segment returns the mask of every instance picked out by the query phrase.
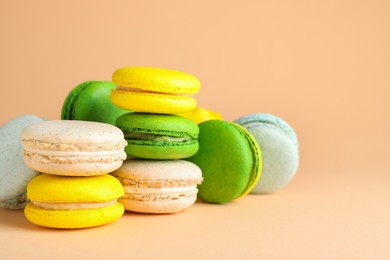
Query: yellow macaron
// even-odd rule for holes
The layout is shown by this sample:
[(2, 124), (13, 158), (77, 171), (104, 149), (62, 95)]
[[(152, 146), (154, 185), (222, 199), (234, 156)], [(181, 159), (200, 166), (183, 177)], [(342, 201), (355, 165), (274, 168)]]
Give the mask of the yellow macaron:
[(82, 177), (60, 176), (46, 174), (42, 174), (33, 179), (28, 185), (27, 190), (27, 197), (30, 201), (27, 205), (24, 211), (26, 218), (31, 222), (37, 225), (46, 227), (70, 229), (91, 227), (106, 224), (114, 221), (123, 215), (124, 211), (123, 205), (116, 200), (125, 194), (120, 182), (114, 177), (108, 174), (96, 176)]
[(116, 85), (116, 89), (113, 89), (110, 96), (111, 102), (119, 107), (130, 111), (137, 112), (168, 114), (173, 114), (189, 112), (195, 108), (197, 103), (193, 96), (199, 91), (200, 83), (198, 79), (192, 75), (180, 71), (148, 67), (124, 67), (115, 71), (112, 76), (112, 80)]
[(189, 112), (178, 114), (178, 115), (192, 120), (193, 121), (198, 124), (203, 122), (206, 121), (215, 119), (218, 120), (222, 120), (222, 116), (217, 112), (211, 111), (207, 109), (198, 107), (193, 110)]

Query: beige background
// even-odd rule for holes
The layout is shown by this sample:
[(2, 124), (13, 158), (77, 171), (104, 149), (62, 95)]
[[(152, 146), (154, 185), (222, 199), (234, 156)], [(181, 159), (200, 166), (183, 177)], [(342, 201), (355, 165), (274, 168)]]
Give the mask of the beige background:
[(0, 125), (25, 112), (51, 119), (59, 119), (63, 100), (74, 86), (86, 80), (109, 80), (113, 71), (121, 66), (142, 65), (181, 70), (198, 76), (202, 85), (197, 97), (199, 106), (220, 112), (227, 121), (249, 113), (265, 112), (281, 116), (297, 130), (300, 143), (301, 164), (296, 178), (285, 188), (274, 194), (265, 196), (248, 196), (236, 202), (220, 206), (198, 203), (186, 212), (168, 216), (155, 216), (128, 214), (115, 223), (99, 228), (66, 232), (35, 227), (24, 219), (22, 212), (0, 210), (0, 259), (39, 259), (77, 257), (149, 257), (203, 259), (390, 259), (390, 217), (390, 167), (389, 163), (390, 131), (390, 0), (269, 1), (10, 1), (0, 0), (0, 62), (1, 80)]

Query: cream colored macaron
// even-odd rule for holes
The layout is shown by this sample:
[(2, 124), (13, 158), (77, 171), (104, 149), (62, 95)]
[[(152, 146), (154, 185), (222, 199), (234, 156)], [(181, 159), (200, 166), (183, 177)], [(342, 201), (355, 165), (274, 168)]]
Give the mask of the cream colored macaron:
[(111, 174), (119, 179), (123, 186), (125, 194), (119, 201), (123, 204), (126, 210), (131, 211), (145, 213), (176, 213), (184, 210), (193, 205), (197, 197), (197, 185), (201, 183), (203, 179), (200, 168), (194, 164), (190, 162), (182, 160), (150, 160), (132, 159), (124, 162), (123, 166)]
[(124, 148), (127, 144), (124, 138), (123, 132), (115, 126), (103, 123), (71, 120), (51, 120), (31, 125), (25, 128), (22, 133), (23, 155), (24, 162), (30, 167), (40, 172), (57, 175), (76, 176), (86, 176), (106, 174), (115, 170), (121, 166), (126, 157)]

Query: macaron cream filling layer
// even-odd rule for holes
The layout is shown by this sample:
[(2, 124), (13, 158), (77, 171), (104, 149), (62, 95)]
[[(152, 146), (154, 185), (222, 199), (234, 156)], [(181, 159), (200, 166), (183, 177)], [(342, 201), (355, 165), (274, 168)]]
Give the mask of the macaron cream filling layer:
[(123, 92), (127, 92), (145, 94), (152, 94), (165, 95), (176, 96), (192, 98), (194, 94), (190, 93), (180, 93), (162, 92), (155, 91), (139, 88), (129, 87), (117, 86), (115, 91)]
[(203, 182), (203, 178), (182, 180), (180, 179), (171, 179), (149, 180), (137, 180), (119, 177), (116, 178), (122, 183), (125, 194), (123, 197), (124, 199), (128, 199), (140, 201), (150, 201), (173, 200), (177, 200), (184, 197), (190, 197), (195, 196), (198, 192), (197, 185)]
[(203, 181), (203, 177), (198, 178), (194, 179), (157, 179), (153, 180), (147, 179), (133, 179), (125, 178), (117, 176), (116, 178), (120, 181), (123, 186), (137, 188), (154, 188), (175, 187), (182, 187), (195, 186), (202, 183)]
[(92, 153), (86, 154), (84, 156), (72, 154), (73, 155), (57, 155), (54, 153), (51, 155), (44, 154), (31, 152), (24, 150), (24, 157), (28, 159), (33, 161), (47, 163), (45, 162), (58, 163), (65, 163), (69, 164), (74, 163), (107, 163), (126, 160), (127, 154), (123, 151), (119, 152), (112, 155), (97, 155)]
[(67, 143), (54, 143), (46, 142), (41, 140), (27, 139), (22, 139), (23, 147), (31, 149), (43, 150), (64, 151), (92, 151), (103, 150), (107, 151), (114, 150), (121, 150), (127, 145), (126, 141), (115, 143), (81, 143), (77, 144)]
[(32, 199), (31, 203), (38, 207), (45, 209), (54, 210), (77, 210), (94, 209), (101, 208), (114, 205), (117, 203), (117, 200), (113, 200), (104, 202), (81, 202), (61, 203), (53, 203), (49, 202), (33, 201)]
[(49, 143), (38, 140), (22, 140), (24, 146), (23, 153), (26, 158), (36, 161), (46, 163), (44, 162), (67, 163), (85, 163), (108, 162), (122, 161), (126, 159), (126, 154), (123, 149), (128, 143), (124, 140), (123, 142), (111, 144), (79, 144)]
[(136, 132), (124, 131), (124, 136), (126, 140), (133, 140), (148, 141), (152, 141), (173, 142), (186, 142), (194, 140), (195, 139), (190, 136), (171, 136), (158, 134), (148, 133)]
[(125, 193), (125, 194), (122, 198), (124, 199), (140, 201), (159, 201), (174, 200), (178, 200), (182, 198), (189, 198), (197, 195), (198, 190), (196, 189), (192, 189), (192, 190), (184, 192), (177, 193), (173, 192), (169, 193), (154, 193), (150, 194), (144, 193)]

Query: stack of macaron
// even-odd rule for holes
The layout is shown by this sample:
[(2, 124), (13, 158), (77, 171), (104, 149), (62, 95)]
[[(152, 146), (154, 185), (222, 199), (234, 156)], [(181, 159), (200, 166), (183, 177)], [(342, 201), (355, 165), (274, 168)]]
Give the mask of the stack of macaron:
[(193, 205), (197, 197), (197, 186), (203, 180), (200, 168), (193, 163), (183, 160), (197, 153), (199, 146), (198, 141), (199, 127), (194, 121), (175, 114), (190, 112), (196, 108), (196, 101), (192, 96), (198, 92), (200, 85), (198, 79), (191, 75), (178, 71), (146, 67), (124, 67), (113, 72), (112, 81), (116, 84), (116, 88), (111, 91), (111, 100), (113, 104), (130, 112), (118, 117), (114, 125), (121, 129), (128, 144), (125, 149), (128, 158), (120, 169), (112, 173), (122, 183), (125, 194), (119, 201), (123, 204), (126, 210), (143, 213), (174, 213), (182, 211)]
[(220, 204), (232, 201), (251, 193), (256, 194), (276, 192), (291, 181), (297, 171), (299, 163), (298, 139), (292, 127), (282, 119), (274, 115), (257, 113), (243, 116), (232, 122), (222, 120), (220, 114), (198, 107), (193, 95), (200, 89), (199, 80), (190, 74), (172, 70), (144, 67), (124, 67), (113, 72), (112, 81), (87, 81), (75, 87), (67, 96), (62, 108), (61, 120), (47, 120), (31, 115), (22, 115), (0, 127), (1, 150), (0, 163), (3, 169), (0, 173), (0, 207), (15, 209), (25, 208), (25, 216), (34, 224), (56, 228), (84, 228), (106, 224), (119, 218), (125, 210), (143, 213), (174, 213), (182, 211), (193, 205), (197, 198), (209, 203)]
[(119, 181), (108, 173), (118, 169), (126, 158), (124, 150), (126, 143), (122, 131), (116, 127), (108, 124), (94, 122), (62, 120), (50, 120), (33, 124), (24, 128), (21, 135), (21, 140), (23, 148), (23, 157), (25, 164), (41, 174), (31, 180), (27, 187), (27, 197), (30, 201), (26, 206), (24, 211), (26, 217), (30, 222), (42, 226), (56, 228), (84, 228), (107, 224), (119, 218), (124, 212), (123, 205), (116, 200), (123, 195), (123, 190)]

